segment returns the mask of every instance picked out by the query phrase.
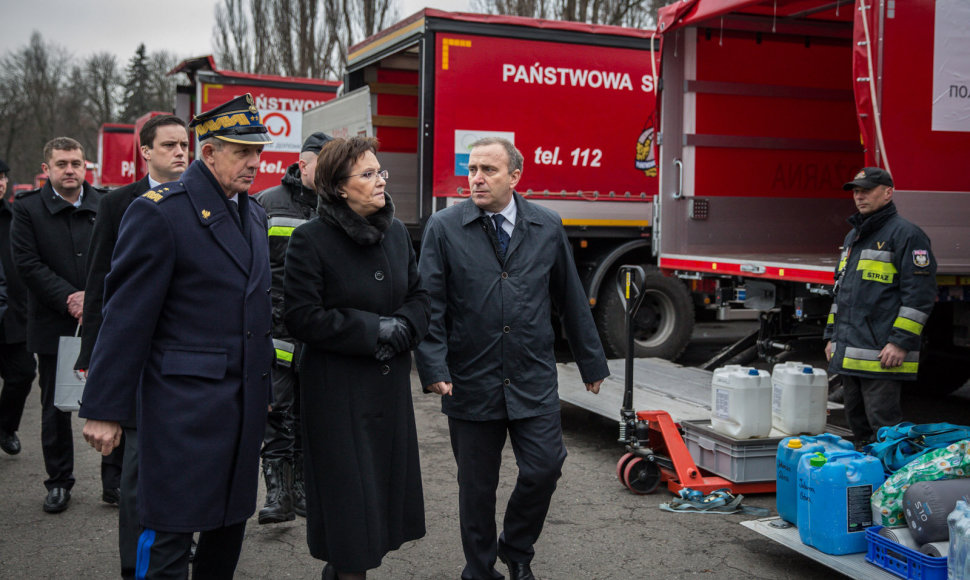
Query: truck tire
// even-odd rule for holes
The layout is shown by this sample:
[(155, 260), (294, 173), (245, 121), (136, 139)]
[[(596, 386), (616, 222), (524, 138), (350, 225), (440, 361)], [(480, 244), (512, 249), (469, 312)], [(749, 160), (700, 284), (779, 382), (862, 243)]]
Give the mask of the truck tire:
[[(679, 279), (665, 276), (654, 266), (643, 265), (646, 275), (642, 291), (647, 294), (635, 319), (635, 357), (655, 357), (673, 360), (683, 352), (690, 340), (694, 323), (694, 308), (688, 289)], [(627, 349), (625, 300), (619, 293), (615, 283), (605, 283), (600, 290), (594, 316), (606, 354), (611, 358), (625, 358)], [(615, 271), (606, 279), (612, 281), (616, 276)]]
[(970, 368), (967, 363), (965, 352), (955, 352), (929, 349), (920, 362), (916, 384), (918, 389), (922, 392), (931, 394), (935, 396), (945, 396), (963, 387), (970, 378)]

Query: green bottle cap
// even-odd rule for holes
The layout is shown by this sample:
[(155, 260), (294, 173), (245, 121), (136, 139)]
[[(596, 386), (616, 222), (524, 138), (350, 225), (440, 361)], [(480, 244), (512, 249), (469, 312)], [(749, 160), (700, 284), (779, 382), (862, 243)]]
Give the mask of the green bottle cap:
[(825, 465), (827, 461), (826, 457), (821, 453), (816, 453), (816, 456), (811, 457), (810, 462), (810, 466), (815, 467), (819, 467)]

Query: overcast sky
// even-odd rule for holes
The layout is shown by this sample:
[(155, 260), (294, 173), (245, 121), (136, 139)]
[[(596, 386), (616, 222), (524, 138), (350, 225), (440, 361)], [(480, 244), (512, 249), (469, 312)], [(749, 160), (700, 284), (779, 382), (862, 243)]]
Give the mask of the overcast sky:
[[(214, 25), (214, 7), (223, 0), (30, 0), (0, 0), (0, 56), (27, 44), (33, 31), (39, 31), (46, 42), (53, 42), (65, 48), (75, 57), (83, 58), (97, 52), (108, 51), (118, 56), (119, 63), (123, 68), (140, 43), (144, 43), (148, 52), (168, 50), (183, 58), (212, 54), (211, 38)], [(398, 0), (400, 17), (405, 17), (425, 7), (454, 11), (469, 11), (470, 0)]]

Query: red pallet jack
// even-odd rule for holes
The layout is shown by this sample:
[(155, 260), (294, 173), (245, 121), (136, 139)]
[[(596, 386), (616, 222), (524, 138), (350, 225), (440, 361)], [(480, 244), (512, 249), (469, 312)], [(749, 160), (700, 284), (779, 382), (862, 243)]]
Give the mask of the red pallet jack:
[(646, 275), (641, 266), (623, 265), (619, 271), (619, 282), (623, 287), (627, 305), (626, 318), (628, 340), (625, 364), (625, 386), (619, 424), (619, 442), (625, 445), (627, 452), (617, 462), (617, 478), (634, 494), (652, 494), (662, 481), (666, 481), (668, 489), (675, 494), (686, 487), (707, 494), (726, 487), (732, 494), (774, 493), (775, 481), (738, 483), (729, 481), (719, 476), (704, 475), (691, 456), (683, 439), (682, 430), (664, 410), (633, 411), (633, 392), (634, 318), (643, 301), (645, 293), (640, 291)]

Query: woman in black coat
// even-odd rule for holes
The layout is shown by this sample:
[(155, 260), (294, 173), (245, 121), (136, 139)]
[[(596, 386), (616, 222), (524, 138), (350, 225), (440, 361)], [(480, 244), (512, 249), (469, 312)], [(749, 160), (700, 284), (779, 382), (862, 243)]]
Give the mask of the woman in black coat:
[(285, 323), (293, 337), (305, 343), (300, 365), (307, 507), (307, 541), (312, 556), (328, 562), (323, 578), (364, 578), (366, 570), (378, 567), (385, 553), (425, 534), (423, 495), (410, 383), (411, 350), (428, 330), (430, 303), (420, 283), (414, 251), (406, 227), (393, 217), (393, 205), (385, 190), (387, 173), (379, 168), (376, 139), (357, 137), (329, 141), (319, 154), (315, 176), (316, 191), (320, 198), (316, 217), (293, 231), (285, 261)]

